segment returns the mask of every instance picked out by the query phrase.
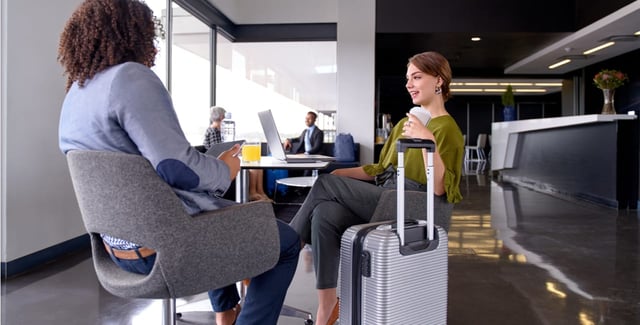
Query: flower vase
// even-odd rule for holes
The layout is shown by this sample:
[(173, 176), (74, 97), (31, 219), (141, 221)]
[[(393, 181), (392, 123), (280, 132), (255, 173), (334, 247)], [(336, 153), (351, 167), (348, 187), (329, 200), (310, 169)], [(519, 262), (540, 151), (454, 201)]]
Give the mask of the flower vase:
[(515, 108), (512, 106), (505, 106), (503, 110), (503, 120), (506, 121), (512, 121), (516, 120), (516, 115)]
[(604, 103), (603, 108), (601, 114), (616, 114), (614, 103), (614, 99), (615, 89), (602, 89), (604, 98)]

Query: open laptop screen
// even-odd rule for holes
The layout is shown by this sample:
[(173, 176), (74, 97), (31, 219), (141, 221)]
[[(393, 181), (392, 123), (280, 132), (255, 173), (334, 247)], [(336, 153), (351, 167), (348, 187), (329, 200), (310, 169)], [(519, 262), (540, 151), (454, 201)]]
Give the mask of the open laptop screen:
[(284, 150), (276, 124), (271, 111), (269, 110), (258, 112), (259, 118), (262, 125), (270, 152), (273, 158), (291, 163), (306, 163), (320, 161), (332, 161), (336, 159), (334, 157), (322, 155), (292, 154), (287, 155)]
[(271, 110), (264, 111), (258, 112), (258, 114), (267, 142), (268, 147), (271, 154), (274, 158), (281, 160), (286, 160), (286, 156), (275, 121), (272, 114)]

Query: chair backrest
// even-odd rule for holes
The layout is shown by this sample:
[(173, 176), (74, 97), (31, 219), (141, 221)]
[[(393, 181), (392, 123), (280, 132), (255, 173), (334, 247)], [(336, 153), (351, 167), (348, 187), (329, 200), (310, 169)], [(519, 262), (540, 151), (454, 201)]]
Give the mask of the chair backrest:
[[(105, 289), (115, 295), (130, 298), (176, 298), (195, 294), (231, 284), (237, 281), (262, 273), (276, 264), (279, 254), (279, 237), (272, 206), (266, 202), (237, 205), (192, 216), (187, 214), (181, 201), (168, 184), (159, 177), (149, 162), (143, 156), (114, 152), (92, 151), (70, 151), (67, 156), (70, 173), (85, 227), (91, 235), (94, 265), (98, 278)], [(156, 250), (157, 254), (154, 267), (149, 275), (139, 275), (122, 270), (112, 262), (103, 245), (99, 234), (109, 234)]]
[(481, 133), (479, 135), (478, 133), (477, 143), (477, 147), (480, 148), (485, 148), (487, 139), (487, 134)]

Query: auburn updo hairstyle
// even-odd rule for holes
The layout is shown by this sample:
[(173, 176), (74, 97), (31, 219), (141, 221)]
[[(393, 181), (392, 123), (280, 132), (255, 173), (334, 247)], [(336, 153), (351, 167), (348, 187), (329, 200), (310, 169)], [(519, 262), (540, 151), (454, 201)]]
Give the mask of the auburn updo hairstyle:
[(445, 102), (451, 97), (450, 90), (450, 85), (452, 78), (452, 72), (448, 61), (444, 56), (436, 52), (430, 51), (417, 54), (409, 58), (408, 65), (412, 64), (421, 71), (425, 73), (442, 79), (442, 83), (441, 88), (442, 92), (442, 96)]

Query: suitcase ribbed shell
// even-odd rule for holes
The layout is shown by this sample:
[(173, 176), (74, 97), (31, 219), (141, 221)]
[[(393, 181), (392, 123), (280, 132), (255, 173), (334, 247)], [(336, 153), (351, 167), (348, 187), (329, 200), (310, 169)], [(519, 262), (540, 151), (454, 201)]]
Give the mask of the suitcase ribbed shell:
[[(448, 254), (448, 240), (446, 232), (441, 228), (436, 226), (439, 242), (436, 249), (411, 255), (401, 255), (399, 251), (399, 238), (394, 231), (374, 225), (377, 229), (366, 234), (362, 249), (370, 253), (371, 277), (362, 276), (361, 301), (361, 324), (368, 325), (446, 324), (447, 318)], [(352, 324), (353, 311), (352, 300), (352, 283), (353, 242), (358, 231), (373, 225), (366, 224), (350, 227), (343, 235), (342, 240), (340, 276), (340, 325)]]

